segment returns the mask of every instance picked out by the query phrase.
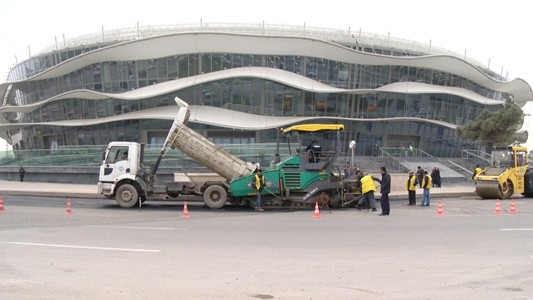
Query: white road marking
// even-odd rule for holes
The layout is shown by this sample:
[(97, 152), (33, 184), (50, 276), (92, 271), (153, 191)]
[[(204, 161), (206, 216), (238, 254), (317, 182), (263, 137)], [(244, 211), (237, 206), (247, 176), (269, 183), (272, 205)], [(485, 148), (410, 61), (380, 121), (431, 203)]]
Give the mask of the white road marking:
[(97, 228), (110, 228), (125, 229), (144, 230), (187, 230), (183, 228), (159, 227), (141, 227), (121, 226), (115, 226), (95, 225), (91, 225), (88, 227)]
[(533, 228), (509, 228), (507, 229), (499, 229), (502, 231), (533, 231)]
[(7, 244), (17, 245), (34, 246), (50, 247), (65, 248), (83, 249), (98, 250), (117, 251), (140, 252), (147, 252), (156, 253), (161, 251), (162, 250), (143, 249), (121, 248), (99, 247), (82, 246), (72, 245), (47, 244), (37, 243), (15, 242), (4, 242)]

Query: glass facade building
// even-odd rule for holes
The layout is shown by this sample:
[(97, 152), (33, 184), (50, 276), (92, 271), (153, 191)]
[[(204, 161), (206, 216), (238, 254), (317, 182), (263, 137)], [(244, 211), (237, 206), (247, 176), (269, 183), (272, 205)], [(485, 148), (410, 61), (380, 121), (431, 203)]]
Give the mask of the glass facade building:
[(62, 146), (103, 145), (115, 140), (135, 141), (150, 144), (162, 144), (176, 112), (175, 96), (189, 103), (192, 112), (190, 126), (218, 144), (250, 144), (276, 141), (276, 128), (303, 122), (344, 123), (343, 142), (348, 153), (348, 143), (355, 139), (357, 155), (370, 155), (375, 146), (397, 148), (413, 146), (435, 156), (459, 156), (461, 149), (477, 147), (473, 142), (458, 137), (455, 128), (475, 119), (483, 109), (498, 111), (510, 96), (521, 106), (533, 98), (530, 85), (521, 79), (508, 80), (473, 61), (469, 61), (445, 50), (418, 43), (356, 32), (314, 28), (259, 25), (218, 24), (209, 26), (199, 24), (125, 29), (80, 37), (61, 46), (55, 45), (11, 68), (6, 82), (1, 84), (0, 135), (17, 149), (54, 149)]

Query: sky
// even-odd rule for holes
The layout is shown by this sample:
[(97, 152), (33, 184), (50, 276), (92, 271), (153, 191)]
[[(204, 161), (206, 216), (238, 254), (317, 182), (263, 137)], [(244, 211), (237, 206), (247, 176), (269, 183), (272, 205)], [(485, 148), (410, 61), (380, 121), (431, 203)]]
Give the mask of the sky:
[[(127, 0), (94, 0), (79, 2), (68, 0), (1, 0), (0, 5), (0, 30), (2, 41), (0, 48), (0, 82), (5, 82), (9, 68), (15, 65), (16, 59), (20, 62), (28, 58), (30, 53), (36, 54), (46, 47), (55, 44), (56, 36), (58, 41), (83, 35), (114, 29), (147, 25), (157, 25), (199, 23), (261, 23), (281, 25), (304, 25), (314, 27), (359, 31), (426, 43), (463, 54), (487, 66), (490, 60), (490, 69), (511, 79), (522, 78), (533, 86), (533, 24), (531, 20), (533, 2), (528, 0), (484, 1), (449, 0), (445, 1), (409, 0), (399, 1), (395, 0), (367, 1), (353, 0), (306, 1), (268, 0), (263, 1), (235, 0), (205, 0), (199, 1), (153, 0), (149, 1)], [(0, 150), (5, 149), (0, 143)]]

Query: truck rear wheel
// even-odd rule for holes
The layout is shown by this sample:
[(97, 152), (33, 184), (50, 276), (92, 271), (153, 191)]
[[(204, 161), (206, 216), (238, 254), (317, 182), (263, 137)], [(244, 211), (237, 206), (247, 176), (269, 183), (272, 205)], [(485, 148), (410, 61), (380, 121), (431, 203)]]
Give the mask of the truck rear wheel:
[(139, 198), (137, 189), (133, 186), (129, 184), (122, 184), (118, 189), (116, 195), (116, 200), (119, 205), (124, 208), (130, 208), (135, 206), (138, 202), (138, 198)]
[(227, 200), (227, 193), (224, 187), (223, 187), (219, 185), (211, 185), (205, 190), (203, 195), (204, 203), (210, 208), (214, 209), (218, 209), (222, 208), (225, 204)]

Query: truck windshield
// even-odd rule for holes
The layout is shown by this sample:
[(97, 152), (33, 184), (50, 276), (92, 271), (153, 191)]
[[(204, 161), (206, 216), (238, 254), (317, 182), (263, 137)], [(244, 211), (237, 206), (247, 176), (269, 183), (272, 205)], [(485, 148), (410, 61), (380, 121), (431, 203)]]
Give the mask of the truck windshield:
[(105, 163), (110, 164), (112, 164), (122, 160), (127, 160), (128, 156), (128, 147), (126, 146), (114, 146), (110, 148), (109, 149)]

